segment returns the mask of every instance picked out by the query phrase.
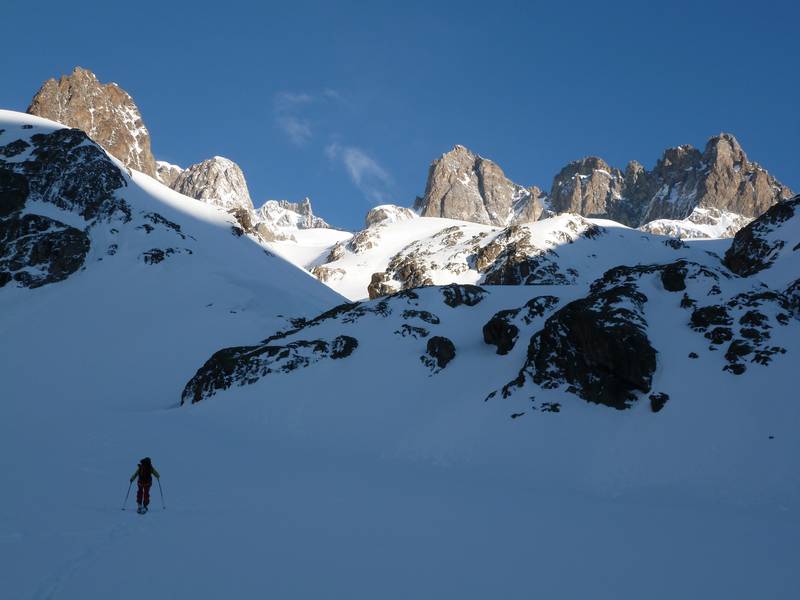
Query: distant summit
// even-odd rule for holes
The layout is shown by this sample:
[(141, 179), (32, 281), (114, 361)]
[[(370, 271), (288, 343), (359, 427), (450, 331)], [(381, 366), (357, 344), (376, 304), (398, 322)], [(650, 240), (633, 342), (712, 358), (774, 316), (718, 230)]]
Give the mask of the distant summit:
[[(415, 201), (415, 208), (421, 216), (442, 217), (498, 226), (535, 221), (555, 214), (572, 213), (587, 217), (611, 219), (631, 227), (641, 227), (658, 220), (658, 230), (702, 234), (701, 230), (691, 226), (700, 222), (728, 236), (778, 202), (792, 196), (792, 191), (777, 180), (758, 164), (750, 161), (733, 134), (722, 133), (710, 139), (702, 152), (687, 144), (667, 149), (651, 171), (632, 160), (623, 171), (610, 165), (600, 157), (590, 156), (569, 163), (554, 177), (549, 194), (544, 194), (536, 187), (525, 187), (509, 180), (497, 164), (458, 145), (431, 163), (424, 195)], [(672, 225), (671, 220), (688, 223)]]

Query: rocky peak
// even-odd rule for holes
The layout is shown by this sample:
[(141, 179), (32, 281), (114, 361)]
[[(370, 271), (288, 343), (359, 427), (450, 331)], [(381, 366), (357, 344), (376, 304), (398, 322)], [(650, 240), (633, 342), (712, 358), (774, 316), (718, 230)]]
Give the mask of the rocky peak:
[(92, 71), (76, 66), (72, 73), (59, 79), (50, 79), (44, 83), (33, 99), (27, 110), (29, 114), (40, 116), (86, 132), (89, 136), (128, 168), (135, 169), (155, 177), (156, 167), (151, 148), (150, 137), (139, 110), (130, 95), (114, 83), (101, 84)]
[(177, 178), (184, 170), (182, 167), (164, 161), (160, 161), (156, 161), (156, 175), (157, 179), (167, 186), (171, 188)]
[(687, 144), (666, 150), (649, 176), (649, 198), (641, 198), (644, 206), (642, 222), (646, 223), (655, 219), (685, 219), (698, 207), (731, 212), (751, 219), (764, 213), (769, 207), (782, 200), (791, 197), (792, 192), (756, 163), (750, 162), (738, 141), (732, 134), (723, 133), (708, 140), (703, 153)]
[(622, 222), (628, 222), (628, 218), (621, 209), (625, 178), (620, 170), (610, 167), (602, 158), (591, 156), (570, 163), (559, 172), (554, 179), (550, 196), (550, 207), (556, 212), (569, 212), (587, 216), (606, 216)]
[(190, 166), (176, 177), (171, 187), (176, 191), (187, 196), (221, 207), (229, 211), (239, 209), (243, 209), (252, 213), (254, 209), (245, 178), (243, 172), (237, 164), (227, 158), (216, 156), (212, 158)]
[(463, 146), (457, 144), (452, 150), (444, 154), (430, 165), (424, 197), (416, 199), (415, 208), (420, 216), (450, 218), (494, 225), (504, 226), (515, 218), (515, 206), (530, 197), (529, 191), (509, 180), (499, 166), (490, 160), (480, 157)]
[(405, 207), (387, 204), (374, 207), (367, 214), (365, 220), (365, 226), (368, 228), (381, 223), (395, 223), (413, 219), (417, 217), (416, 213)]
[(294, 203), (284, 200), (270, 200), (264, 203), (258, 210), (256, 216), (257, 220), (275, 233), (279, 233), (283, 229), (297, 230), (295, 229), (331, 228), (327, 222), (314, 214), (310, 198), (306, 197), (302, 202)]

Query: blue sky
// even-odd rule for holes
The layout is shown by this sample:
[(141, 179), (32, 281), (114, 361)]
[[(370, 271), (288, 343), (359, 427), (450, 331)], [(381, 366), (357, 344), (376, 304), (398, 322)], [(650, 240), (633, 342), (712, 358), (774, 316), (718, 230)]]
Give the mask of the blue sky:
[(622, 168), (631, 158), (651, 167), (665, 147), (686, 143), (702, 147), (707, 138), (724, 130), (736, 134), (749, 156), (796, 190), (800, 190), (800, 44), (796, 41), (800, 10), (795, 2), (451, 2), (166, 2), (37, 2), (6, 0), (2, 4), (3, 41), (0, 107), (23, 110), (44, 79), (69, 72), (77, 64), (94, 70), (102, 81), (116, 81), (134, 96), (150, 129), (155, 157), (185, 166), (216, 154), (232, 158), (244, 168), (255, 204), (274, 197), (297, 200), (309, 194), (319, 214), (337, 226), (359, 228), (367, 208), (385, 201), (409, 206), (423, 190), (429, 162), (458, 142), (497, 162), (515, 182), (549, 188), (555, 173), (568, 162), (593, 153)]

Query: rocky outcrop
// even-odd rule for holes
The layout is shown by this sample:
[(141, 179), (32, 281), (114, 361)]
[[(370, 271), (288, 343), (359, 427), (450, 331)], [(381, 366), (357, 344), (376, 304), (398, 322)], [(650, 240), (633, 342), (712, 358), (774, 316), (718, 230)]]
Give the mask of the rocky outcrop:
[(465, 147), (457, 146), (433, 162), (430, 167), (424, 197), (416, 199), (415, 209), (422, 217), (442, 217), (499, 226), (505, 226), (515, 219), (515, 210), (527, 217), (538, 216), (537, 208), (527, 208), (526, 203), (532, 199), (531, 191), (510, 181), (498, 165), (473, 153)]
[(331, 228), (327, 222), (313, 213), (311, 201), (307, 196), (302, 202), (294, 203), (283, 200), (270, 200), (263, 204), (256, 212), (255, 218), (258, 222), (263, 224), (274, 232), (289, 230), (320, 228)]
[(529, 301), (522, 307), (514, 309), (508, 309), (497, 312), (483, 327), (483, 336), (485, 343), (496, 346), (498, 355), (505, 355), (513, 349), (519, 336), (521, 327), (528, 326), (547, 312), (559, 302), (559, 298), (552, 296), (537, 296)]
[(455, 346), (451, 340), (442, 336), (434, 336), (427, 341), (426, 352), (421, 358), (421, 362), (427, 366), (434, 373), (438, 372), (445, 368), (452, 360), (456, 355)]
[(98, 146), (91, 141), (84, 132), (76, 129), (62, 129), (47, 133), (35, 133), (28, 138), (13, 138), (0, 131), (0, 158), (0, 287), (13, 282), (22, 287), (36, 287), (64, 280), (82, 267), (90, 248), (90, 241), (86, 231), (60, 221), (51, 216), (26, 212), (32, 204), (49, 204), (63, 211), (73, 213), (88, 223), (117, 216), (125, 222), (131, 219), (131, 210), (125, 202), (115, 197), (115, 192), (127, 185), (119, 169)]
[(217, 156), (199, 163), (192, 165), (179, 174), (171, 187), (176, 191), (182, 194), (214, 205), (229, 211), (242, 208), (252, 213), (254, 209), (243, 173), (236, 163), (224, 157)]
[(235, 385), (241, 386), (251, 384), (272, 373), (285, 373), (309, 366), (324, 359), (341, 359), (351, 355), (358, 345), (357, 339), (347, 336), (339, 336), (332, 340), (299, 340), (282, 345), (274, 344), (264, 344), (257, 346), (228, 348), (218, 351), (204, 364), (187, 384), (182, 394), (181, 404), (198, 402), (221, 390), (227, 389)]
[(790, 299), (780, 293), (768, 290), (738, 294), (723, 304), (714, 304), (696, 308), (692, 312), (690, 322), (691, 328), (702, 334), (708, 341), (712, 351), (724, 346), (725, 350), (724, 356), (727, 362), (723, 370), (739, 376), (747, 370), (747, 362), (768, 366), (775, 354), (784, 354), (787, 349), (771, 344), (772, 331), (777, 327), (784, 327), (789, 324), (793, 307)]
[(724, 262), (729, 269), (740, 276), (749, 276), (771, 267), (782, 254), (795, 253), (800, 249), (800, 194), (791, 199), (774, 205), (761, 216), (737, 233), (725, 255)]
[[(611, 269), (591, 285), (589, 294), (564, 306), (547, 319), (543, 328), (531, 337), (526, 361), (517, 378), (503, 388), (503, 395), (508, 397), (514, 388), (522, 387), (528, 378), (546, 390), (566, 386), (567, 390), (588, 401), (622, 409), (628, 408), (640, 394), (649, 393), (656, 364), (656, 352), (647, 335), (648, 327), (645, 310), (648, 297), (641, 290), (640, 279), (648, 277), (646, 290), (655, 290), (652, 278), (657, 277), (666, 293), (676, 293), (685, 289), (688, 280), (705, 290), (714, 289), (722, 276), (700, 264), (682, 260), (664, 265), (622, 266)], [(684, 310), (693, 310), (694, 301), (685, 296), (680, 305)], [(501, 321), (507, 315), (499, 314)], [(692, 322), (699, 320), (693, 316)]]
[[(475, 227), (463, 224), (447, 227), (426, 238), (414, 241), (390, 258), (385, 271), (373, 273), (367, 289), (370, 298), (391, 294), (398, 290), (443, 283), (443, 273), (455, 278), (471, 271), (481, 283), (489, 285), (567, 285), (575, 282), (579, 274), (576, 268), (568, 265), (559, 256), (559, 249), (580, 240), (592, 240), (605, 234), (606, 229), (576, 215), (561, 215), (544, 234), (534, 236), (530, 225), (512, 225), (498, 231), (475, 231)], [(380, 224), (356, 234), (346, 246), (348, 250), (365, 252), (380, 243)], [(336, 267), (339, 251), (331, 251), (331, 268)]]
[(150, 137), (139, 110), (130, 95), (114, 83), (101, 84), (91, 71), (76, 66), (70, 75), (48, 80), (36, 94), (27, 110), (29, 114), (40, 116), (83, 131), (126, 166), (156, 177), (156, 167), (151, 148)]
[(163, 161), (156, 161), (156, 178), (168, 187), (172, 187), (175, 181), (184, 170), (182, 167)]
[(28, 214), (0, 220), (0, 288), (13, 281), (19, 286), (33, 288), (63, 280), (80, 269), (84, 263), (90, 247), (90, 240), (85, 232), (45, 216)]
[(394, 205), (381, 205), (371, 209), (367, 214), (365, 220), (365, 226), (368, 228), (378, 224), (387, 224), (400, 222), (410, 220), (416, 218), (417, 214), (410, 209)]
[(647, 336), (647, 322), (644, 316), (644, 306), (648, 299), (631, 284), (623, 283), (617, 285), (597, 287), (585, 298), (571, 302), (558, 311), (546, 321), (544, 328), (531, 338), (525, 368), (531, 373), (534, 382), (547, 389), (567, 384), (570, 390), (586, 400), (620, 409), (627, 408), (636, 398), (636, 392), (649, 392), (656, 365), (656, 352)]

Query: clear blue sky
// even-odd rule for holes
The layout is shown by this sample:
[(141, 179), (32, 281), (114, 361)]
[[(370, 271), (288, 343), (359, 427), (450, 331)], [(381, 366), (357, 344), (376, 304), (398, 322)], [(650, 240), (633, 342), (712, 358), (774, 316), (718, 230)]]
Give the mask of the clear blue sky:
[(722, 131), (734, 132), (750, 156), (795, 190), (800, 190), (800, 9), (797, 2), (644, 2), (378, 2), (109, 2), (38, 2), (5, 0), (0, 9), (3, 37), (0, 107), (23, 110), (42, 82), (80, 65), (94, 70), (103, 81), (115, 81), (133, 95), (150, 130), (156, 157), (185, 166), (216, 154), (232, 158), (244, 168), (255, 204), (270, 198), (313, 199), (316, 211), (337, 226), (358, 228), (368, 207), (385, 201), (409, 206), (423, 190), (429, 162), (458, 142), (499, 163), (515, 182), (549, 188), (554, 174), (569, 161), (593, 153), (620, 167), (633, 158), (651, 167), (665, 147), (686, 143), (702, 147), (707, 138)]

